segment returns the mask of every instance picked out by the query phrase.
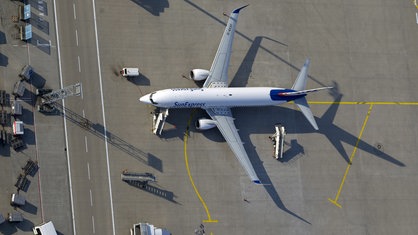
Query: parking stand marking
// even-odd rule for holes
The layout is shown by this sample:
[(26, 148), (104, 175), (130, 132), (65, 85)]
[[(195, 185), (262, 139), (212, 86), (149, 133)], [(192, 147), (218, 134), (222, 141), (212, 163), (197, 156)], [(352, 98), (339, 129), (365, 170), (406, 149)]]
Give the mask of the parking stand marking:
[(340, 208), (342, 207), (341, 204), (338, 203), (338, 199), (342, 190), (342, 188), (344, 184), (350, 168), (352, 164), (358, 145), (360, 141), (366, 125), (368, 121), (371, 111), (373, 107), (373, 105), (372, 103), (369, 107), (368, 112), (365, 119), (356, 143), (353, 151), (350, 157), (349, 162), (345, 171), (344, 175), (337, 193), (335, 199), (328, 198), (329, 201), (335, 205)]
[(207, 216), (207, 220), (203, 220), (203, 222), (208, 223), (217, 223), (218, 221), (219, 220), (214, 220), (212, 219), (208, 208), (205, 202), (201, 196), (195, 184), (191, 174), (190, 169), (188, 162), (187, 149), (187, 143), (188, 139), (189, 131), (190, 124), (195, 112), (194, 110), (191, 114), (189, 119), (187, 125), (186, 131), (184, 135), (184, 155), (186, 167), (189, 178), (189, 179), (196, 194), (203, 206), (206, 212)]

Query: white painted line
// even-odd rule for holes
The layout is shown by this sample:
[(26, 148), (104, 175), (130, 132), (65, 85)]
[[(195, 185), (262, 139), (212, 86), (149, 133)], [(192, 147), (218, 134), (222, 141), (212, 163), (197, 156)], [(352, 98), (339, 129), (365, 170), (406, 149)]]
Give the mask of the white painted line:
[(76, 44), (78, 47), (79, 43), (78, 36), (78, 32), (76, 28), (75, 32), (76, 36)]
[(92, 223), (93, 235), (95, 232), (95, 227), (94, 220), (94, 216), (92, 216)]
[[(84, 98), (82, 87), (83, 86), (80, 86), (81, 90), (80, 92), (81, 96), (82, 101)], [(85, 118), (84, 115), (83, 117)], [(83, 109), (83, 111), (84, 111), (84, 110)]]
[[(72, 187), (72, 182), (71, 167), (69, 154), (68, 139), (67, 133), (68, 133), (66, 122), (66, 118), (63, 118), (64, 122), (65, 143), (66, 145), (66, 153), (68, 169), (69, 187), (70, 191), (71, 211), (73, 230), (73, 234), (76, 235), (76, 227), (74, 211), (74, 201)], [(56, 0), (53, 0), (54, 12), (55, 29), (57, 44), (58, 65), (59, 71), (60, 87), (63, 88), (62, 69), (60, 54), (60, 46), (59, 41), (60, 43), (57, 15), (56, 4)], [(63, 113), (64, 117), (66, 115), (65, 106), (65, 100), (62, 100), (64, 109), (63, 108)]]
[(418, 13), (416, 13), (416, 22), (418, 25)]
[(81, 72), (81, 67), (80, 58), (81, 57), (77, 56), (78, 62), (78, 71)]
[(87, 138), (85, 135), (85, 150), (87, 154), (88, 152), (88, 147)]
[(110, 205), (112, 221), (112, 235), (116, 235), (115, 228), (115, 222), (114, 215), (113, 202), (112, 191), (110, 175), (110, 167), (109, 158), (108, 143), (107, 138), (108, 140), (107, 132), (105, 115), (104, 104), (103, 85), (102, 83), (101, 68), (100, 53), (99, 48), (97, 26), (95, 8), (95, 0), (92, 0), (93, 12), (94, 23), (95, 33), (96, 44), (97, 58), (98, 66), (99, 78), (99, 82), (101, 98), (102, 112), (103, 120), (103, 124), (105, 136), (105, 145), (106, 155), (107, 171), (109, 190), (110, 201)]
[(80, 93), (83, 100), (83, 87), (81, 82), (80, 84)]
[(92, 192), (90, 188), (90, 202), (92, 208), (93, 206)]
[(89, 163), (87, 163), (88, 177), (89, 180), (91, 180), (90, 170)]
[(76, 14), (75, 3), (73, 3), (73, 6), (74, 18), (76, 21)]
[(85, 117), (85, 112), (83, 108), (82, 113), (84, 119)]

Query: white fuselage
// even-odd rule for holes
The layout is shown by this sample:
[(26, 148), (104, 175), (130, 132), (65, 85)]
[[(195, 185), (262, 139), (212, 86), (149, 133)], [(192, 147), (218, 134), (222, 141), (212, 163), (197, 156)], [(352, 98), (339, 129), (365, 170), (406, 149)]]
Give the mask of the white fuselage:
[(245, 88), (177, 88), (161, 90), (151, 93), (140, 98), (140, 102), (148, 103), (161, 108), (201, 108), (224, 107), (262, 106), (279, 105), (297, 97), (287, 97), (277, 95), (281, 92), (289, 91), (289, 89), (266, 87), (247, 87)]

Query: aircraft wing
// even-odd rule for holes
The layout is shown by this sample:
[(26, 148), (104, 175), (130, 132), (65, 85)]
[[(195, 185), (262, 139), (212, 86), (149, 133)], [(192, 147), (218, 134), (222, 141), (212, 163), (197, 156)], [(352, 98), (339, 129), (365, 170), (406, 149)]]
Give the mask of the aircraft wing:
[(233, 10), (229, 17), (227, 24), (220, 43), (209, 73), (208, 77), (205, 82), (203, 86), (207, 88), (212, 87), (228, 87), (228, 70), (230, 59), (233, 40), (236, 26), (239, 13), (240, 10), (244, 8), (249, 5), (247, 5)]
[(234, 124), (234, 120), (230, 109), (225, 107), (219, 107), (217, 108), (213, 108), (205, 109), (210, 116), (216, 123), (217, 127), (225, 139), (238, 160), (252, 181), (257, 184), (262, 184), (257, 176), (253, 167), (245, 150), (237, 130)]

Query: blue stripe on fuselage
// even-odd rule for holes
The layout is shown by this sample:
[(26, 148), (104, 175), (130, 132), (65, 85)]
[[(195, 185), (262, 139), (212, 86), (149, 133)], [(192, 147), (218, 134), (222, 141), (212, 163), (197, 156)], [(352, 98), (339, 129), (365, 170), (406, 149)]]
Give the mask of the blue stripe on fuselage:
[(288, 102), (296, 99), (302, 97), (306, 96), (306, 94), (301, 95), (289, 96), (280, 96), (279, 93), (290, 92), (295, 92), (295, 90), (289, 89), (273, 89), (271, 90), (270, 91), (270, 97), (272, 100), (279, 101), (284, 101)]

